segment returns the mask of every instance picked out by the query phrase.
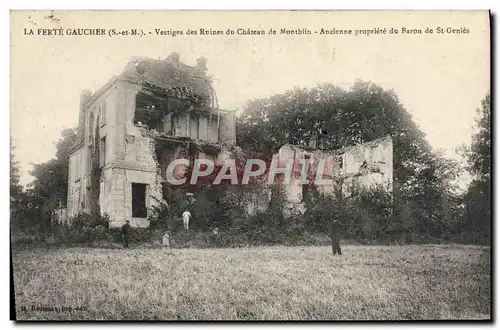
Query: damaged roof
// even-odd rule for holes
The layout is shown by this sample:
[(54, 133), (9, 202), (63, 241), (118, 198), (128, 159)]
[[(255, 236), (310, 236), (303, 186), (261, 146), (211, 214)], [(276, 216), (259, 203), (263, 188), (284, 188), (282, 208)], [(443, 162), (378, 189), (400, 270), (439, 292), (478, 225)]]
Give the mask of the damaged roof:
[(201, 57), (198, 61), (198, 66), (189, 66), (179, 61), (179, 57), (177, 53), (173, 53), (165, 59), (155, 59), (144, 57), (133, 57), (125, 67), (121, 74), (122, 76), (144, 84), (145, 83), (158, 87), (167, 89), (179, 87), (183, 88), (187, 87), (191, 89), (192, 93), (211, 99), (215, 97), (213, 88), (210, 79), (206, 76), (205, 59)]

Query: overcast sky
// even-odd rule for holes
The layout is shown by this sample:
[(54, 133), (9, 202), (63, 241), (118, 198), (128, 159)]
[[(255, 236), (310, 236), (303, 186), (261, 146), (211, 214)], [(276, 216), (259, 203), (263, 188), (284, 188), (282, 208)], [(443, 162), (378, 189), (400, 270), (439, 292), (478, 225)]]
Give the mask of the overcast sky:
[[(59, 137), (62, 129), (77, 126), (79, 95), (82, 89), (97, 90), (113, 76), (121, 71), (131, 56), (167, 57), (172, 51), (180, 52), (183, 63), (195, 65), (198, 56), (206, 56), (210, 75), (215, 77), (214, 85), (222, 108), (231, 110), (241, 108), (248, 100), (273, 95), (294, 87), (310, 87), (327, 81), (348, 89), (357, 79), (368, 80), (395, 91), (433, 147), (445, 149), (448, 155), (454, 156), (454, 149), (462, 144), (470, 142), (476, 109), (490, 88), (489, 25), (487, 12), (423, 12), (419, 13), (391, 12), (349, 12), (327, 13), (304, 12), (216, 13), (90, 12), (56, 13), (56, 20), (43, 19), (46, 13), (22, 12), (13, 14), (11, 36), (11, 133), (16, 151), (15, 155), (21, 166), (23, 184), (30, 182), (30, 162), (37, 163), (50, 159), (55, 153), (54, 143)], [(432, 28), (441, 27), (466, 28), (470, 33), (462, 34), (348, 36), (324, 36), (315, 34), (308, 36), (293, 36), (279, 35), (279, 28), (309, 28), (312, 32), (323, 27), (328, 29), (419, 28), (424, 30), (428, 26)], [(23, 28), (137, 28), (153, 34), (142, 37), (36, 36), (23, 36)], [(155, 36), (154, 29), (239, 29), (278, 29), (277, 36)]]

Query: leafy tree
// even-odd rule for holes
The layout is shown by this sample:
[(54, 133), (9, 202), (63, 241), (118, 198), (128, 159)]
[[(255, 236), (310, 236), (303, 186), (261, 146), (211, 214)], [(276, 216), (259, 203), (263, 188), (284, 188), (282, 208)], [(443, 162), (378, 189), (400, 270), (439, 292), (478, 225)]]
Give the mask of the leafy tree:
[(22, 187), (20, 184), (20, 173), (19, 164), (14, 157), (14, 150), (15, 150), (13, 146), (11, 146), (10, 153), (10, 195), (12, 199), (17, 199), (21, 193), (22, 191)]
[(489, 92), (481, 102), (481, 108), (476, 110), (477, 114), (476, 123), (477, 132), (473, 135), (471, 146), (466, 151), (465, 155), (468, 162), (468, 169), (473, 177), (472, 181), (465, 196), (466, 212), (467, 213), (466, 226), (471, 230), (475, 242), (488, 242), (490, 237), (491, 215), (490, 205), (491, 201), (491, 98)]
[(24, 198), (22, 187), (20, 183), (20, 174), (19, 163), (15, 160), (14, 155), (14, 148), (15, 147), (11, 146), (10, 153), (10, 202), (11, 222), (12, 226), (17, 228), (20, 227), (20, 223), (23, 219), (22, 215), (23, 211), (23, 207), (22, 203)]
[(27, 195), (28, 197), (26, 203), (32, 211), (32, 215), (35, 219), (36, 225), (46, 229), (50, 228), (51, 211), (61, 206), (65, 207), (67, 199), (68, 181), (69, 149), (76, 139), (76, 129), (72, 128), (63, 130), (60, 138), (56, 145), (56, 157), (42, 164), (34, 164), (30, 174), (35, 178), (28, 186)]
[(489, 184), (491, 172), (491, 98), (489, 92), (481, 103), (482, 107), (476, 110), (478, 117), (476, 120), (476, 126), (478, 131), (473, 135), (471, 149), (467, 156), (468, 158), (471, 173), (475, 176), (475, 180)]

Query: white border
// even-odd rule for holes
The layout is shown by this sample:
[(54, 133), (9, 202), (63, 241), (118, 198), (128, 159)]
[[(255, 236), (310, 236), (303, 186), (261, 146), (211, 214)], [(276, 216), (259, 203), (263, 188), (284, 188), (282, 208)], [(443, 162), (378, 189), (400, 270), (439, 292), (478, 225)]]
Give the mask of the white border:
[[(5, 162), (0, 162), (0, 171), (4, 184), (1, 185), (1, 199), (5, 204), (0, 209), (3, 228), (0, 232), (2, 236), (0, 240), (3, 244), (0, 252), (2, 256), (2, 277), (0, 281), (2, 302), (2, 327), (13, 328), (15, 323), (9, 321), (10, 315), (10, 265), (9, 242), (9, 210), (7, 202), (9, 195), (7, 174), (8, 170), (9, 133), (10, 111), (9, 99), (10, 53), (10, 23), (9, 10), (24, 9), (155, 9), (224, 9), (307, 9), (366, 10), (370, 9), (380, 10), (384, 9), (401, 10), (421, 9), (436, 10), (477, 10), (491, 9), (493, 13), (499, 13), (499, 0), (451, 1), (423, 0), (417, 1), (366, 1), (355, 0), (342, 2), (338, 1), (324, 1), (317, 0), (299, 1), (295, 0), (279, 1), (266, 0), (236, 1), (226, 2), (213, 0), (209, 2), (201, 1), (189, 1), (185, 0), (174, 3), (162, 4), (157, 1), (145, 0), (137, 1), (123, 0), (114, 4), (100, 0), (72, 1), (52, 1), (41, 2), (35, 1), (2, 1), (3, 10), (1, 16), (2, 37), (1, 67), (3, 111), (1, 111), (0, 128), (1, 135), (0, 146), (6, 158)], [(498, 44), (498, 16), (495, 25), (494, 44)], [(437, 328), (438, 324), (420, 323), (428, 329)], [(400, 324), (409, 328), (415, 328), (419, 324)], [(497, 233), (500, 226), (497, 222), (494, 236), (498, 237)], [(492, 92), (497, 96), (498, 84)], [(495, 115), (495, 126), (498, 125), (498, 115)], [(492, 315), (498, 315), (498, 309), (496, 308)], [(118, 324), (114, 326), (123, 328), (124, 324)], [(166, 325), (170, 327), (178, 327), (178, 325)], [(260, 328), (267, 325), (254, 325)], [(188, 324), (188, 329), (195, 326)], [(348, 325), (334, 324), (343, 327)], [(499, 154), (496, 146), (495, 153)], [(325, 324), (327, 328), (332, 324)], [(105, 328), (101, 324), (98, 328)], [(494, 305), (498, 306), (498, 302)]]

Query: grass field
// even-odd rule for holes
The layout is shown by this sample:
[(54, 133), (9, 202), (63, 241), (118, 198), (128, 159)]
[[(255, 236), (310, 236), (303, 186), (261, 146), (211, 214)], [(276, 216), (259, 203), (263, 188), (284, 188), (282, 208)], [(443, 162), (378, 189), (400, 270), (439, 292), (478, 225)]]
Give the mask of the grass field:
[(453, 319), (490, 319), (490, 249), (476, 246), (457, 246), (423, 245), (419, 246), (343, 246), (343, 256), (332, 256), (328, 247), (267, 247), (242, 249), (178, 249), (171, 256), (163, 250), (154, 248), (110, 249), (72, 248), (56, 250), (26, 250), (13, 252), (15, 296), (17, 320), (67, 319), (116, 320), (129, 319), (152, 320), (294, 320)]

